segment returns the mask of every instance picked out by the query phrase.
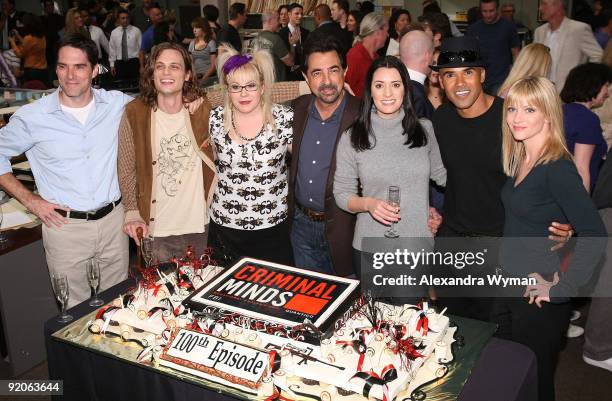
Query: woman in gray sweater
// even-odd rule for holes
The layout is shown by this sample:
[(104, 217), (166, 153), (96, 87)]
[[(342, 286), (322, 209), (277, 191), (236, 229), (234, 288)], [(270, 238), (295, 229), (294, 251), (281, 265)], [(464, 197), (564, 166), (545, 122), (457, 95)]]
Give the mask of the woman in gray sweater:
[[(403, 239), (412, 238), (417, 250), (423, 248), (423, 238), (427, 247), (433, 246), (432, 234), (428, 228), (429, 206), (429, 180), (432, 179), (443, 187), (446, 182), (446, 171), (443, 165), (430, 120), (417, 118), (410, 96), (411, 87), (408, 73), (404, 65), (396, 57), (384, 57), (376, 60), (368, 71), (360, 116), (351, 129), (342, 135), (337, 148), (337, 162), (334, 184), (334, 196), (339, 207), (349, 212), (358, 214), (353, 243), (357, 258), (361, 259), (361, 252), (372, 253), (381, 249), (367, 249), (362, 242), (363, 237), (382, 238), (391, 224), (395, 223), (395, 230)], [(400, 186), (401, 206), (395, 207), (387, 203), (388, 186)]]

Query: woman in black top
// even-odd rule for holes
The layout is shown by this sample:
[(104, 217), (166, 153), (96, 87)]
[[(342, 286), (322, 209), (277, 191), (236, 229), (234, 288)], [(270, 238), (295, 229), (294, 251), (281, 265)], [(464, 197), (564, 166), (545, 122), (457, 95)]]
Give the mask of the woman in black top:
[[(494, 309), (495, 320), (500, 324), (499, 334), (529, 347), (535, 352), (538, 364), (539, 401), (554, 400), (554, 372), (563, 337), (567, 329), (570, 309), (568, 301), (590, 278), (602, 254), (605, 238), (606, 232), (598, 213), (587, 193), (565, 144), (561, 103), (552, 82), (542, 77), (530, 77), (518, 81), (510, 89), (504, 104), (503, 149), (503, 167), (509, 178), (502, 190), (502, 198), (505, 209), (504, 241), (500, 257), (501, 265), (507, 277), (533, 277), (538, 283), (527, 286), (523, 296), (529, 298), (528, 302), (519, 296), (514, 298), (499, 298)], [(567, 272), (560, 273), (560, 259), (548, 238), (550, 221), (570, 223), (579, 236)]]

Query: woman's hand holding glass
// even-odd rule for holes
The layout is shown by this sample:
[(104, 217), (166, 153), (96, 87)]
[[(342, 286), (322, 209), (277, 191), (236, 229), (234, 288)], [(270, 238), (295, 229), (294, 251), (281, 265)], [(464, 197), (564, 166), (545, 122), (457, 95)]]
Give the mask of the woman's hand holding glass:
[(400, 218), (400, 208), (392, 205), (385, 201), (379, 199), (373, 198), (366, 198), (366, 209), (374, 219), (383, 224), (389, 226), (394, 223), (398, 222)]

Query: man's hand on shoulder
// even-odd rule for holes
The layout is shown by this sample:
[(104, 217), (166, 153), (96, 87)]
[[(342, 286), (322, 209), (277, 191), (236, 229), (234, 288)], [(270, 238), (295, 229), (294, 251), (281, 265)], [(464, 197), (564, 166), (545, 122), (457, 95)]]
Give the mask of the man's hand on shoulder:
[(549, 227), (550, 236), (549, 234), (549, 239), (558, 242), (551, 249), (551, 251), (555, 251), (563, 247), (571, 238), (574, 234), (573, 227), (569, 224), (565, 224), (554, 222)]
[(184, 103), (185, 109), (186, 107), (190, 114), (195, 114), (195, 113), (203, 103), (204, 103), (205, 99), (204, 97), (200, 97), (192, 101)]
[(443, 219), (442, 217), (434, 207), (429, 207), (428, 222), (428, 227), (431, 233), (435, 236), (441, 224)]

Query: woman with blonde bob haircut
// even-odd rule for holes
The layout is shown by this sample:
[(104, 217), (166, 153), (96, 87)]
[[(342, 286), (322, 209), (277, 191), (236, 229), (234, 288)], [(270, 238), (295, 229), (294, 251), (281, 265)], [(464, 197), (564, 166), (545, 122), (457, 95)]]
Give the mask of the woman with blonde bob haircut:
[(289, 107), (271, 103), (270, 93), (274, 80), (274, 66), (270, 54), (264, 50), (258, 50), (251, 54), (239, 54), (230, 48), (218, 58), (218, 76), (223, 87), (224, 105), (211, 110), (209, 121), (209, 130), (213, 145), (218, 182), (212, 201), (209, 241), (212, 246), (220, 249), (231, 258), (249, 256), (284, 264), (293, 265), (293, 259), (289, 237), (288, 199), (288, 177), (285, 159), (291, 148), (293, 112)]
[(550, 73), (552, 63), (552, 59), (550, 53), (550, 49), (545, 45), (538, 43), (533, 43), (526, 46), (522, 49), (514, 63), (509, 75), (501, 86), (498, 92), (498, 96), (505, 98), (511, 86), (520, 79), (532, 76), (548, 77)]
[[(519, 80), (511, 86), (504, 103), (504, 114), (502, 150), (504, 171), (509, 177), (502, 190), (502, 199), (505, 210), (504, 239), (501, 246), (500, 261), (504, 276), (525, 280), (530, 279), (527, 286), (514, 286), (515, 293), (510, 292), (494, 300), (492, 319), (499, 324), (498, 335), (523, 344), (534, 350), (537, 359), (540, 401), (554, 400), (554, 372), (563, 339), (569, 325), (570, 305), (569, 301), (590, 278), (604, 250), (606, 231), (597, 211), (585, 189), (564, 140), (562, 108), (560, 99), (552, 82), (542, 77), (527, 77)], [(551, 249), (549, 226), (551, 221), (569, 223), (579, 236), (566, 272), (560, 272), (560, 255)]]
[(552, 82), (542, 77), (533, 76), (520, 79), (512, 85), (505, 102), (504, 115), (504, 123), (502, 128), (503, 138), (503, 162), (504, 172), (511, 177), (516, 177), (527, 157), (525, 142), (515, 139), (511, 126), (508, 120), (515, 113), (517, 106), (524, 103), (535, 107), (547, 117), (548, 133), (546, 142), (546, 148), (537, 160), (538, 164), (563, 159), (571, 160), (571, 156), (565, 144), (562, 105)]

